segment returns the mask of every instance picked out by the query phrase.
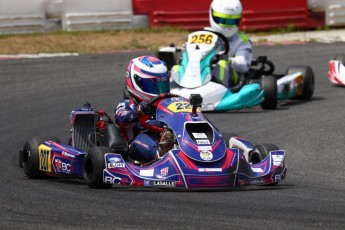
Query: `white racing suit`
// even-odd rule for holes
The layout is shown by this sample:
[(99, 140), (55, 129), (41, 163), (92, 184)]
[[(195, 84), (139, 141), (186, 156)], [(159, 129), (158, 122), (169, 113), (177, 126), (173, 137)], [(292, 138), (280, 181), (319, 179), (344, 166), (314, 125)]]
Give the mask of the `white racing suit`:
[(228, 55), (229, 59), (227, 60), (220, 60), (212, 71), (212, 75), (215, 79), (217, 81), (222, 83), (229, 88), (236, 86), (239, 82), (239, 75), (246, 73), (250, 68), (253, 55), (252, 52), (252, 44), (248, 36), (242, 32), (238, 32), (233, 36), (229, 38), (228, 37), (230, 48)]

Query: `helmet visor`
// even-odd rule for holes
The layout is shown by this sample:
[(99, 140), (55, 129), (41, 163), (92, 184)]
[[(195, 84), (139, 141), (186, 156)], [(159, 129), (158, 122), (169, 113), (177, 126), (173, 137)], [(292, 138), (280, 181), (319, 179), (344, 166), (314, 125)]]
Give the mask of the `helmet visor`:
[(164, 93), (169, 93), (170, 91), (170, 85), (169, 78), (168, 76), (164, 77), (141, 78), (140, 78), (137, 74), (135, 77), (136, 84), (140, 87), (142, 91), (151, 94), (156, 94), (156, 95)]
[(219, 25), (225, 27), (232, 27), (237, 26), (238, 28), (241, 20), (241, 15), (230, 15), (218, 13), (211, 9), (212, 19), (213, 17), (214, 22), (215, 22)]

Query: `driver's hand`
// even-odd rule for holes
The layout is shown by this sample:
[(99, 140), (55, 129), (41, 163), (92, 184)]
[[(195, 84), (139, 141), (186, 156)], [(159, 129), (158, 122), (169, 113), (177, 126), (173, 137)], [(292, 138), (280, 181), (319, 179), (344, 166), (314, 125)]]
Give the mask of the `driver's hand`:
[(138, 107), (138, 112), (140, 112), (145, 115), (149, 115), (150, 113), (150, 109), (149, 105), (145, 102), (144, 101), (140, 103)]

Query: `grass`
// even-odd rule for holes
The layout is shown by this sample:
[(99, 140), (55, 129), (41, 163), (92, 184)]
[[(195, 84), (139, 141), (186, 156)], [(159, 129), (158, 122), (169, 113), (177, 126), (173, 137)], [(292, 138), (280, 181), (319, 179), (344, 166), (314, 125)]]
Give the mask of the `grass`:
[(180, 45), (184, 43), (189, 32), (185, 30), (180, 30), (172, 28), (152, 29), (154, 30), (143, 29), (125, 30), (89, 31), (67, 32), (62, 31), (47, 33), (21, 34), (13, 35), (0, 35), (0, 54), (19, 54), (28, 53), (32, 54), (43, 53), (61, 53), (68, 52), (86, 54), (107, 52), (115, 50), (126, 50), (141, 49), (156, 50), (161, 46), (166, 46), (173, 42), (178, 45)]
[[(169, 27), (163, 27), (165, 28), (145, 29), (117, 30), (84, 31), (70, 32), (60, 31), (45, 33), (24, 34), (10, 35), (0, 35), (0, 54), (12, 54), (10, 55), (23, 54), (54, 53), (78, 53), (82, 54), (103, 53), (110, 52), (116, 50), (125, 50), (146, 49), (151, 51), (155, 51), (161, 46), (167, 46), (174, 42), (177, 45), (182, 45), (185, 41), (190, 31)], [(286, 28), (273, 30), (271, 31), (247, 31), (249, 36), (256, 35), (260, 41), (268, 41), (264, 36), (275, 34), (283, 34), (300, 31), (294, 25), (290, 25)], [(316, 30), (330, 30), (326, 27), (324, 28), (319, 28)]]

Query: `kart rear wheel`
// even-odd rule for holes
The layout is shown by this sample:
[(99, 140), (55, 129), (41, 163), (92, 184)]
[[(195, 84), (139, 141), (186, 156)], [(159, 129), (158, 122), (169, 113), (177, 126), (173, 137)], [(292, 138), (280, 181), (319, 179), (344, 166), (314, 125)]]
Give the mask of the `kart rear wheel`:
[(277, 94), (277, 80), (276, 78), (271, 76), (266, 76), (268, 77), (263, 77), (261, 81), (261, 86), (264, 91), (264, 100), (261, 104), (262, 109), (267, 110), (272, 110), (277, 108), (278, 101)]
[(104, 156), (106, 153), (110, 153), (113, 151), (108, 147), (100, 146), (96, 146), (91, 148), (90, 148), (84, 159), (84, 178), (89, 187), (95, 189), (105, 189), (109, 188), (113, 185), (111, 184), (107, 184), (103, 182), (103, 171), (105, 168), (105, 160)]
[(61, 143), (59, 139), (55, 137), (44, 138), (40, 137), (32, 137), (26, 141), (23, 148), (19, 153), (19, 166), (24, 168), (24, 172), (29, 178), (34, 179), (44, 178), (44, 174), (43, 172), (39, 170), (39, 156), (38, 147), (45, 141), (49, 140), (53, 141), (57, 143)]
[(337, 54), (334, 58), (333, 60), (340, 61), (344, 66), (345, 64), (345, 54)]
[(287, 74), (292, 74), (298, 72), (302, 72), (303, 82), (303, 94), (299, 96), (293, 98), (293, 99), (304, 100), (310, 100), (314, 92), (315, 78), (313, 69), (309, 66), (305, 66), (301, 65), (303, 66), (292, 66), (288, 67)]
[(223, 133), (222, 135), (225, 142), (226, 143), (226, 147), (229, 148), (229, 141), (232, 137), (236, 137), (240, 136), (235, 133)]
[(250, 163), (255, 164), (259, 163), (263, 160), (268, 156), (269, 152), (276, 150), (279, 150), (278, 146), (277, 146), (273, 144), (261, 144), (259, 145), (255, 145), (252, 151), (250, 151), (249, 155), (249, 159)]

